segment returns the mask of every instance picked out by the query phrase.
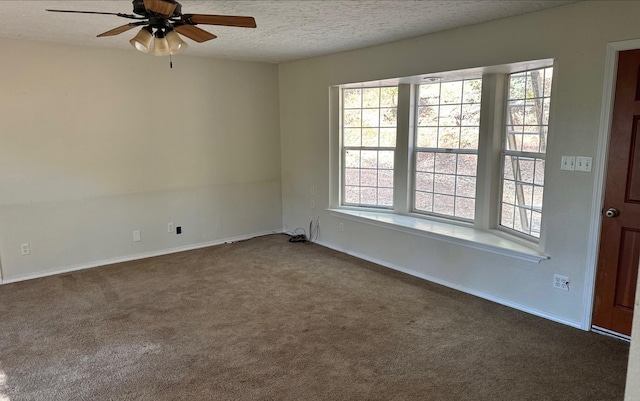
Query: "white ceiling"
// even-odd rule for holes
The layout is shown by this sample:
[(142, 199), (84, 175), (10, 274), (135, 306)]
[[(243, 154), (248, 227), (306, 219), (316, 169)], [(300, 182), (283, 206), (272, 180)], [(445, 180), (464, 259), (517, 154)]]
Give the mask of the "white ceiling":
[[(577, 0), (452, 0), (447, 1), (425, 0), (386, 0), (315, 1), (293, 0), (289, 1), (237, 0), (216, 1), (206, 0), (180, 0), (183, 13), (238, 15), (254, 16), (257, 23), (257, 29), (214, 26), (199, 26), (217, 35), (217, 39), (199, 44), (186, 39), (190, 46), (187, 54), (276, 63), (371, 46), (430, 33), (568, 4)], [(95, 38), (98, 34), (129, 22), (129, 20), (114, 16), (78, 14), (48, 13), (45, 9), (60, 9), (132, 13), (131, 0), (58, 1), (2, 0), (0, 4), (0, 37), (54, 42), (88, 46), (121, 48), (135, 51), (127, 41), (136, 34), (137, 29), (112, 37)]]

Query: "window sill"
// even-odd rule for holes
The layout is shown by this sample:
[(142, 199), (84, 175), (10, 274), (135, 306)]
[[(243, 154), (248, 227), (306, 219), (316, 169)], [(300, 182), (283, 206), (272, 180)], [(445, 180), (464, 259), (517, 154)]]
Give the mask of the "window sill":
[(490, 232), (443, 222), (423, 219), (410, 216), (374, 211), (368, 211), (341, 209), (328, 209), (329, 213), (333, 216), (391, 229), (411, 234), (443, 241), (514, 258), (530, 262), (539, 263), (543, 260), (549, 259), (549, 256), (544, 254), (533, 248), (508, 239)]

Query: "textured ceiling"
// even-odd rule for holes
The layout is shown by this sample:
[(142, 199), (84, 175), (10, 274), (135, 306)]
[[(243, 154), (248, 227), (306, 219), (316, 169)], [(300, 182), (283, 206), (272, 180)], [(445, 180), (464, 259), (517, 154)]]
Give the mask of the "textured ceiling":
[[(458, 27), (540, 10), (576, 2), (575, 0), (468, 0), (440, 1), (432, 0), (352, 1), (260, 1), (221, 1), (181, 0), (183, 13), (241, 15), (254, 16), (258, 27), (254, 29), (199, 25), (219, 37), (201, 45), (186, 39), (190, 46), (187, 50), (188, 54), (277, 63), (375, 45)], [(98, 34), (130, 21), (116, 16), (51, 13), (45, 12), (46, 8), (128, 13), (132, 13), (131, 0), (60, 1), (0, 0), (0, 37), (64, 43), (89, 46), (121, 48), (135, 51), (127, 41), (136, 34), (134, 30), (112, 37), (95, 38)]]

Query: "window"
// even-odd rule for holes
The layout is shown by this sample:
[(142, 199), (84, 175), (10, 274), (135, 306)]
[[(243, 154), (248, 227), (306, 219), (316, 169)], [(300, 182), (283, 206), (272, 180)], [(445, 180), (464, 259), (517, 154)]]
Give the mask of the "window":
[(485, 68), (446, 72), (435, 76), (417, 76), (371, 83), (361, 83), (341, 86), (332, 96), (341, 105), (332, 125), (341, 138), (334, 154), (340, 165), (333, 170), (332, 206), (358, 209), (405, 216), (401, 220), (410, 225), (408, 218), (452, 223), (482, 231), (497, 229), (534, 242), (541, 237), (545, 164), (553, 72), (552, 60), (539, 60)]
[(454, 217), (467, 220), (473, 220), (475, 212), (475, 194), (480, 115), (480, 107), (482, 79), (441, 82), (418, 85), (417, 124), (415, 142), (415, 178), (414, 209), (418, 212), (423, 212)]
[(379, 87), (373, 88), (343, 89), (342, 97), (343, 107), (342, 117), (344, 181), (343, 204), (354, 206), (377, 207), (389, 208), (393, 206), (394, 155), (396, 143), (397, 119), (397, 107), (398, 87)]
[(503, 165), (500, 225), (519, 232), (538, 238), (540, 234), (544, 181), (545, 157), (547, 139), (552, 75), (552, 68), (543, 68), (509, 75), (509, 83), (506, 116), (506, 125), (502, 156)]

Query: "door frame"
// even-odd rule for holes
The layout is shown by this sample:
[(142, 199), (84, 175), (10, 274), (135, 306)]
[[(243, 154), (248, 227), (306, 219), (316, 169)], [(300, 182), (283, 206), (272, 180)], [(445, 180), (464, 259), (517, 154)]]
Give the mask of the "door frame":
[(622, 51), (640, 49), (640, 39), (611, 42), (607, 44), (606, 49), (602, 103), (599, 129), (598, 146), (594, 164), (595, 179), (594, 186), (595, 191), (591, 214), (592, 217), (589, 232), (587, 262), (585, 277), (585, 288), (587, 292), (584, 297), (583, 310), (582, 329), (589, 331), (592, 326), (592, 316), (595, 298), (595, 291), (598, 255), (600, 243), (600, 233), (602, 221), (602, 211), (604, 203), (606, 168), (608, 160), (609, 147), (615, 90), (618, 61), (618, 53)]

